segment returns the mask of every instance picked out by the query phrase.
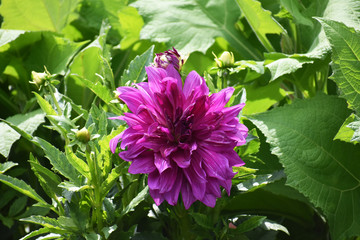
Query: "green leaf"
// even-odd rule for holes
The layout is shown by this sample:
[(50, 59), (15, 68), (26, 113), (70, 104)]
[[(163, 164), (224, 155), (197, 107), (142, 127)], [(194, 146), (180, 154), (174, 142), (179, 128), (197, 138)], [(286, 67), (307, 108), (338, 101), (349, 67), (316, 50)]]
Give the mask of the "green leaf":
[(295, 54), (291, 55), (287, 55), (279, 53), (265, 53), (264, 55), (266, 60), (265, 62), (265, 66), (269, 69), (271, 74), (271, 78), (270, 81), (273, 81), (284, 75), (296, 72), (298, 69), (302, 68), (304, 64), (309, 64), (314, 62), (313, 59), (308, 58), (303, 55)]
[(130, 203), (124, 208), (122, 210), (120, 214), (119, 213), (119, 218), (120, 218), (131, 211), (146, 198), (149, 194), (148, 189), (149, 191), (149, 187), (147, 185), (142, 191), (138, 193), (136, 197), (132, 199)]
[(43, 33), (41, 36), (41, 40), (36, 42), (35, 44), (30, 45), (30, 53), (27, 57), (25, 63), (28, 69), (38, 72), (44, 72), (44, 65), (47, 69), (51, 74), (59, 74), (64, 75), (67, 70), (67, 67), (75, 55), (86, 42), (80, 42), (76, 43), (66, 39), (58, 37), (51, 33)]
[(41, 228), (37, 230), (31, 232), (25, 236), (20, 239), (21, 240), (25, 240), (30, 238), (35, 237), (42, 234), (49, 233), (51, 230), (50, 229), (45, 227), (46, 228)]
[(0, 29), (0, 47), (8, 43), (13, 41), (18, 38), (18, 37), (24, 33), (25, 33), (25, 31), (19, 30), (8, 30)]
[(267, 217), (261, 216), (253, 216), (243, 222), (238, 226), (237, 227), (235, 231), (239, 233), (243, 233), (248, 232), (254, 229), (262, 224), (266, 218)]
[(334, 138), (334, 140), (338, 139), (346, 142), (351, 142), (352, 139), (357, 128), (353, 129), (348, 126), (351, 123), (360, 121), (360, 118), (358, 121), (354, 121), (357, 116), (355, 114), (351, 114), (344, 122), (338, 132)]
[(137, 83), (141, 82), (145, 80), (146, 76), (145, 66), (149, 66), (152, 61), (153, 61), (153, 57), (154, 45), (152, 45), (148, 50), (141, 55), (140, 56), (136, 56), (130, 63), (128, 69), (125, 70), (123, 75), (122, 76), (121, 81), (121, 85), (123, 85), (131, 83)]
[(36, 193), (34, 189), (33, 189), (27, 184), (22, 180), (17, 179), (10, 176), (0, 174), (0, 181), (14, 189), (27, 196), (45, 205), (48, 205), (46, 201), (40, 196)]
[(54, 168), (56, 170), (71, 181), (79, 186), (80, 184), (79, 172), (70, 164), (69, 163), (65, 154), (55, 147), (50, 143), (40, 138), (36, 137), (35, 137), (33, 141), (38, 143), (44, 151), (45, 152), (45, 156), (47, 157)]
[(238, 51), (243, 58), (248, 59), (260, 59), (260, 54), (243, 35), (241, 35), (235, 27), (235, 23), (237, 22), (240, 15), (240, 10), (234, 0), (195, 0), (173, 1), (169, 0), (160, 2), (155, 0), (140, 0), (132, 4), (136, 7), (144, 18), (145, 24), (140, 33), (140, 37), (144, 39), (149, 39), (159, 42), (169, 42), (170, 46), (173, 46), (183, 53), (187, 54), (195, 51), (199, 51), (205, 53), (210, 46), (214, 43), (214, 38), (218, 37), (222, 37), (228, 41), (232, 47)]
[(343, 100), (332, 96), (320, 95), (312, 99), (294, 102), (293, 104), (264, 113), (252, 116), (252, 121), (265, 135), (272, 148), (272, 153), (278, 156), (285, 169), (287, 176), (287, 184), (295, 188), (308, 197), (313, 204), (322, 209), (329, 223), (331, 235), (335, 239), (360, 235), (360, 222), (358, 217), (360, 210), (356, 203), (360, 201), (360, 171), (360, 162), (355, 160), (360, 158), (360, 146), (355, 146), (351, 144), (333, 140), (338, 130), (349, 113)]
[(58, 197), (56, 196), (61, 196), (62, 192), (60, 188), (58, 186), (61, 182), (61, 181), (60, 177), (45, 167), (44, 167), (38, 163), (36, 159), (31, 155), (30, 154), (30, 159), (29, 161), (32, 169), (39, 181), (42, 187), (49, 197), (54, 198)]
[(56, 219), (51, 218), (42, 216), (31, 216), (26, 218), (20, 219), (22, 221), (28, 222), (36, 224), (38, 224), (45, 227), (54, 229), (61, 230), (61, 226)]
[(269, 40), (267, 39), (266, 34), (280, 34), (285, 31), (278, 22), (271, 16), (271, 12), (262, 8), (260, 2), (256, 0), (236, 0), (243, 14), (252, 28), (256, 35), (267, 51), (271, 52), (275, 51)]
[(33, 31), (51, 31), (60, 32), (68, 22), (70, 15), (76, 8), (78, 1), (76, 0), (65, 0), (61, 1), (55, 0), (16, 0), (2, 0), (0, 10), (4, 19), (1, 27), (4, 29), (17, 29)]
[(137, 10), (133, 7), (127, 6), (126, 6), (119, 8), (118, 15), (120, 26), (120, 33), (123, 38), (121, 39), (120, 44), (120, 48), (122, 49), (126, 49), (139, 40), (140, 35), (140, 31), (142, 27), (144, 24), (142, 17), (138, 14)]
[(210, 218), (206, 215), (201, 213), (195, 212), (190, 212), (189, 214), (192, 216), (196, 223), (197, 224), (202, 227), (206, 229), (213, 229), (212, 222)]
[(38, 103), (41, 108), (46, 114), (47, 115), (57, 115), (57, 113), (53, 108), (49, 102), (47, 101), (41, 96), (38, 93), (34, 92), (33, 92), (36, 98)]
[(295, 23), (300, 24), (307, 25), (305, 26), (313, 27), (313, 23), (310, 18), (305, 15), (304, 14), (303, 12), (304, 8), (299, 1), (287, 0), (281, 0), (281, 5), (285, 7), (287, 11), (289, 11), (292, 16), (293, 16)]
[(280, 87), (281, 82), (275, 81), (265, 86), (250, 85), (245, 87), (247, 95), (247, 99), (246, 104), (243, 110), (243, 115), (248, 115), (252, 114), (266, 111), (268, 109), (276, 103), (281, 100), (286, 96), (286, 91), (281, 88)]
[(89, 105), (90, 105), (93, 99), (87, 87), (106, 103), (108, 103), (113, 99), (113, 95), (110, 89), (115, 89), (110, 66), (109, 64), (110, 60), (110, 53), (109, 49), (106, 45), (106, 39), (109, 28), (109, 26), (104, 22), (98, 37), (85, 48), (80, 51), (75, 57), (70, 66), (70, 71), (66, 77), (67, 87), (65, 95), (69, 96), (75, 103), (83, 105), (85, 109)]
[(65, 150), (66, 156), (70, 164), (79, 172), (85, 177), (89, 180), (91, 180), (91, 176), (90, 172), (89, 167), (86, 162), (76, 156), (72, 151), (70, 147), (66, 146), (65, 145)]
[(356, 120), (348, 124), (347, 126), (354, 131), (354, 133), (351, 139), (349, 140), (352, 142), (360, 142), (360, 119), (357, 115), (355, 118)]
[(9, 214), (7, 214), (11, 217), (14, 217), (22, 211), (25, 207), (27, 203), (28, 197), (26, 196), (22, 196), (18, 198), (11, 204), (11, 205), (9, 209)]
[[(44, 118), (45, 114), (39, 109), (32, 112), (25, 114), (18, 114), (14, 116), (7, 118), (6, 121), (11, 123), (16, 126), (21, 130), (25, 132), (26, 134), (31, 135), (38, 127), (41, 124), (45, 121)], [(5, 123), (0, 121), (0, 152), (3, 156), (8, 157), (11, 147), (14, 142), (20, 138), (20, 134)]]
[(0, 163), (0, 174), (6, 173), (5, 172), (13, 167), (18, 165), (18, 163), (10, 162), (12, 161), (8, 161), (4, 163)]
[(102, 182), (101, 187), (101, 194), (102, 196), (106, 196), (107, 194), (113, 186), (118, 179), (118, 178), (122, 173), (124, 166), (128, 163), (124, 162), (123, 163), (116, 167), (112, 169), (111, 173), (109, 174), (105, 180), (105, 181)]
[(324, 19), (319, 19), (323, 27), (327, 37), (330, 42), (332, 50), (332, 65), (333, 73), (332, 78), (341, 90), (341, 96), (347, 99), (353, 109), (358, 113), (360, 113), (360, 74), (359, 70), (360, 64), (360, 48), (358, 47), (360, 44), (360, 33), (353, 30), (342, 23)]
[(286, 176), (283, 171), (277, 171), (271, 174), (257, 175), (256, 174), (255, 178), (248, 180), (245, 181), (241, 183), (236, 186), (238, 190), (243, 191), (253, 191), (258, 188), (264, 187), (266, 185), (270, 183), (272, 183), (286, 177)]

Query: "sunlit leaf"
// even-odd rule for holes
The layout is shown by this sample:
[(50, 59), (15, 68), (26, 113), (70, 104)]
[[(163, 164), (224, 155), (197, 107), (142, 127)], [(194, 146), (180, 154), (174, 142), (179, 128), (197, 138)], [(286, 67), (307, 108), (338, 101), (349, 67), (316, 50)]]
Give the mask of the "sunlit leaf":
[(242, 12), (252, 28), (258, 38), (265, 48), (270, 52), (275, 50), (268, 39), (266, 34), (280, 34), (285, 31), (280, 24), (271, 16), (271, 12), (262, 8), (260, 2), (256, 0), (237, 0), (237, 4), (238, 3)]
[(68, 22), (70, 16), (79, 2), (76, 0), (65, 0), (61, 1), (55, 0), (2, 0), (0, 10), (4, 19), (1, 27), (4, 29), (14, 29), (34, 31), (51, 31), (60, 32)]
[(145, 25), (140, 33), (140, 38), (161, 42), (167, 42), (185, 54), (197, 51), (204, 52), (215, 42), (214, 37), (223, 37), (238, 51), (243, 58), (248, 59), (260, 59), (260, 54), (243, 35), (242, 36), (234, 26), (240, 15), (240, 10), (234, 0), (195, 0), (173, 1), (169, 0), (160, 2), (155, 0), (138, 0), (133, 4), (144, 18)]
[[(6, 120), (11, 123), (15, 125), (20, 129), (30, 135), (45, 121), (44, 118), (45, 114), (39, 109), (32, 112), (25, 114), (20, 114), (7, 118)], [(0, 152), (3, 156), (7, 157), (14, 142), (20, 138), (20, 134), (13, 129), (4, 122), (0, 122)]]

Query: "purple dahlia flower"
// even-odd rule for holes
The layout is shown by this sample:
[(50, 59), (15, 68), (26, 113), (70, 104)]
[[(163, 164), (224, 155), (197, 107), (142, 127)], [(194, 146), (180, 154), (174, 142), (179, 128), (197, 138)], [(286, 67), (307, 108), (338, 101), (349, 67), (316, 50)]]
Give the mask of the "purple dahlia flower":
[(187, 76), (183, 87), (179, 73), (174, 68), (172, 64), (165, 68), (146, 67), (149, 82), (143, 82), (130, 87), (121, 87), (117, 88), (121, 100), (127, 105), (131, 112), (115, 118), (126, 121), (129, 127), (110, 141), (110, 149), (114, 154), (119, 142), (122, 150), (119, 155), (124, 161), (132, 161), (128, 171), (133, 174), (148, 174), (149, 191), (156, 204), (160, 205), (165, 199), (171, 206), (177, 203), (180, 191), (186, 210), (196, 199), (208, 206), (215, 207), (216, 198), (221, 197), (220, 186), (224, 187), (229, 195), (232, 184), (231, 180), (235, 174), (232, 169), (233, 166), (240, 166), (244, 164), (233, 147), (245, 144), (245, 140), (248, 130), (244, 125), (239, 123), (238, 115), (244, 104), (229, 107), (225, 107), (233, 93), (234, 89), (229, 87), (209, 96), (209, 90), (203, 78), (193, 71)]

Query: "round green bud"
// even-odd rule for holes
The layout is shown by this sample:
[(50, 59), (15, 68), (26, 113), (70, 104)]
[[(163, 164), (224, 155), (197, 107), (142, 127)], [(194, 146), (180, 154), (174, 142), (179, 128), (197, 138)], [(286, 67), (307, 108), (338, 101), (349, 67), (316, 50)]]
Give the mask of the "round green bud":
[(89, 142), (90, 140), (90, 134), (88, 130), (85, 127), (80, 130), (76, 132), (76, 137), (80, 142), (85, 143)]

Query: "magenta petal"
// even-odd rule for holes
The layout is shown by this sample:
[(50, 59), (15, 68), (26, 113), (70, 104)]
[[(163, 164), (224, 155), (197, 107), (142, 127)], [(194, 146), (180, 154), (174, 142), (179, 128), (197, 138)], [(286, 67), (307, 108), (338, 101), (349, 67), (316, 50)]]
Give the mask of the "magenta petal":
[(166, 71), (163, 69), (153, 67), (149, 66), (151, 67), (145, 67), (148, 77), (148, 81), (150, 90), (155, 93), (157, 92), (161, 92), (162, 88), (161, 81), (162, 78), (166, 77)]
[(174, 66), (170, 64), (171, 65), (168, 65), (166, 69), (167, 75), (168, 77), (172, 77), (172, 78), (176, 79), (178, 89), (181, 90), (182, 88), (182, 82), (181, 77), (179, 73), (174, 67)]
[(201, 199), (201, 203), (202, 202), (206, 205), (210, 207), (214, 208), (216, 204), (216, 197), (214, 195), (210, 194), (205, 194), (205, 196)]
[(184, 180), (181, 188), (181, 192), (183, 201), (185, 208), (185, 209), (189, 209), (189, 208), (194, 201), (196, 201), (195, 197), (193, 196), (191, 186), (185, 181)]
[(142, 173), (146, 174), (154, 171), (156, 168), (154, 164), (154, 157), (152, 153), (148, 152), (145, 153), (140, 155), (139, 157), (132, 161), (132, 162), (128, 170), (130, 174), (137, 174)]
[(171, 167), (170, 160), (167, 158), (162, 157), (160, 153), (155, 153), (154, 158), (154, 163), (160, 174), (167, 169)]
[(190, 163), (191, 159), (189, 155), (184, 151), (179, 150), (170, 155), (172, 156), (172, 158), (180, 168), (186, 168), (190, 166)]
[(154, 201), (157, 206), (159, 206), (164, 200), (163, 194), (160, 194), (159, 191), (160, 190), (152, 189), (149, 188), (149, 192)]
[(198, 92), (194, 95), (200, 96), (203, 95), (207, 95), (209, 94), (209, 90), (207, 86), (206, 85), (205, 81), (199, 74), (194, 71), (191, 71), (188, 75), (185, 81), (184, 85), (183, 92), (186, 98), (187, 98), (191, 95), (193, 91), (197, 91)]
[(221, 111), (227, 103), (231, 97), (234, 91), (234, 88), (230, 87), (224, 89), (217, 93), (212, 94), (209, 100), (210, 100), (210, 110), (213, 111)]
[(111, 152), (114, 153), (116, 152), (116, 150), (119, 140), (122, 138), (123, 132), (119, 134), (110, 140), (110, 144), (109, 142)]

